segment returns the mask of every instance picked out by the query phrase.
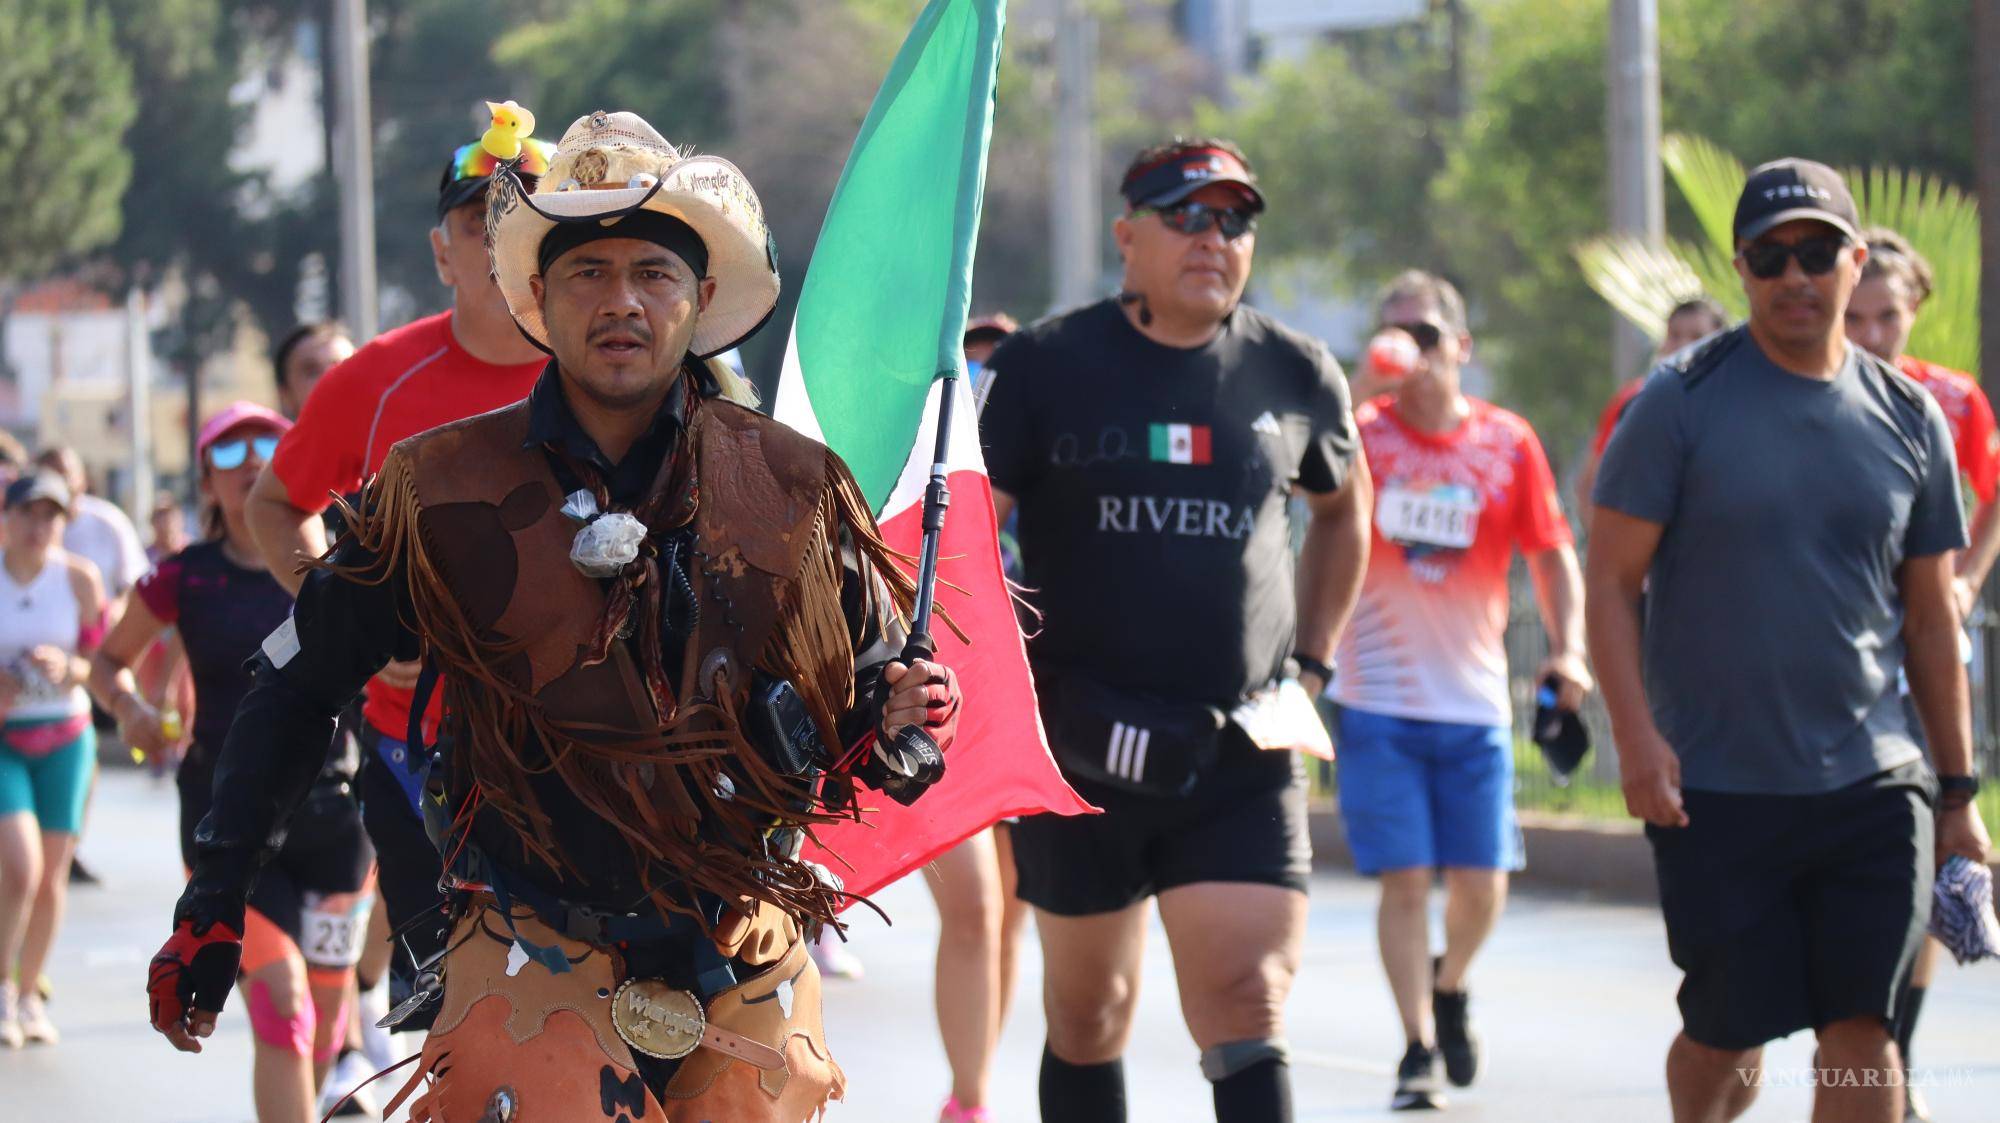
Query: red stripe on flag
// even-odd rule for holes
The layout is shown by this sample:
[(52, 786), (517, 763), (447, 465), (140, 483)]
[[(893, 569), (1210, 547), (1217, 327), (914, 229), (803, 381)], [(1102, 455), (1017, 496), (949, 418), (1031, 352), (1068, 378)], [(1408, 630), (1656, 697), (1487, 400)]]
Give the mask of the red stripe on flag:
[(1211, 463), (1211, 428), (1205, 425), (1196, 425), (1191, 427), (1191, 442), (1192, 450), (1191, 463), (1197, 465), (1206, 465)]
[[(865, 896), (874, 893), (1003, 818), (1046, 811), (1076, 815), (1095, 811), (1066, 785), (1048, 751), (1021, 635), (1000, 563), (990, 483), (984, 473), (967, 470), (950, 474), (951, 506), (942, 537), (936, 602), (974, 642), (963, 644), (941, 620), (933, 627), (940, 661), (955, 669), (964, 698), (955, 745), (947, 754), (946, 778), (908, 808), (864, 788), (859, 792), (865, 810), (861, 823), (845, 822), (817, 829), (818, 846), (808, 844), (806, 858), (824, 863), (843, 878), (847, 891)], [(914, 556), (921, 546), (921, 504), (902, 511), (881, 524), (884, 538), (894, 548)]]

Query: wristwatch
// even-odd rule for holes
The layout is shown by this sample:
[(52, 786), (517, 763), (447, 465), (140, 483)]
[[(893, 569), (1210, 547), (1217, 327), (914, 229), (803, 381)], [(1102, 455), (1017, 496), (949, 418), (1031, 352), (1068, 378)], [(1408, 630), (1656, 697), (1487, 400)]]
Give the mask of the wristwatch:
[(1938, 775), (1939, 793), (1939, 804), (1941, 808), (1954, 810), (1971, 803), (1977, 797), (1982, 782), (1977, 774), (1969, 775)]
[(1294, 651), (1290, 658), (1298, 665), (1300, 673), (1313, 673), (1321, 679), (1323, 685), (1332, 685), (1335, 673), (1334, 668), (1329, 664), (1298, 651)]

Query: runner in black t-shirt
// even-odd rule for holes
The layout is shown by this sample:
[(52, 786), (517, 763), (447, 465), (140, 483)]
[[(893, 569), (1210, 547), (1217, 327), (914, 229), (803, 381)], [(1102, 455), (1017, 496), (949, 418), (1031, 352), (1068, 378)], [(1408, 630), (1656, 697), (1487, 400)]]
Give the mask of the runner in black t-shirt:
[[(93, 660), (90, 688), (117, 719), (129, 744), (156, 754), (173, 738), (159, 712), (137, 693), (128, 668), (168, 627), (175, 627), (184, 645), (195, 690), (192, 744), (179, 766), (180, 854), (188, 869), (195, 865), (197, 827), (210, 810), (218, 754), (237, 708), (254, 684), (247, 662), (292, 611), (292, 599), (259, 558), (244, 519), (245, 497), (289, 421), (264, 407), (239, 401), (206, 421), (196, 445), (210, 536), (157, 563), (135, 586), (132, 601)], [(371, 910), (374, 856), (351, 788), (358, 762), (347, 741), (337, 742), (272, 861), (263, 869), (248, 900), (239, 972), (245, 988), (253, 1037), (253, 1096), (260, 1123), (317, 1119), (314, 1099), (346, 1037), (351, 982)]]
[[(1051, 742), (1070, 782), (1107, 813), (1083, 818), (1029, 817), (1014, 830), (1020, 896), (1036, 907), (1045, 960), (1048, 1037), (1040, 1080), (1044, 1123), (1125, 1119), (1121, 1060), (1140, 976), (1147, 898), (1156, 896), (1174, 950), (1183, 1008), (1223, 1123), (1292, 1119), (1281, 1013), (1303, 942), (1308, 868), (1303, 771), (1290, 751), (1261, 751), (1225, 714), (1254, 697), (1268, 697), (1294, 657), (1309, 692), (1323, 690), (1335, 637), (1353, 604), (1365, 563), (1367, 491), (1343, 374), (1322, 345), (1238, 304), (1249, 273), (1262, 197), (1242, 153), (1225, 140), (1176, 141), (1141, 154), (1123, 178), (1128, 210), (1113, 228), (1125, 265), (1123, 294), (1015, 334), (989, 360), (994, 373), (980, 428), (1001, 522), (1018, 503), (1025, 583), (1044, 620), (1030, 647)], [(1295, 589), (1289, 498), (1303, 491), (1311, 516)]]

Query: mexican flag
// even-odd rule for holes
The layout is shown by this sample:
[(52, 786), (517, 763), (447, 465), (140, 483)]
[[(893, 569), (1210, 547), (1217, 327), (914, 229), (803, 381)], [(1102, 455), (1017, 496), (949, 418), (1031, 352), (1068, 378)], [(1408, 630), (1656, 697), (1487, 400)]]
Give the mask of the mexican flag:
[(1004, 0), (932, 0), (898, 54), (863, 124), (834, 194), (803, 286), (773, 410), (774, 417), (825, 443), (845, 459), (875, 509), (887, 542), (908, 555), (920, 553), (923, 494), (930, 480), (941, 394), (955, 395), (947, 466), (951, 500), (940, 552), (937, 604), (972, 640), (962, 644), (940, 618), (933, 625), (939, 660), (956, 669), (966, 699), (944, 780), (908, 809), (877, 795), (862, 821), (819, 830), (825, 861), (856, 894), (872, 893), (1002, 818), (1037, 812), (1085, 813), (1091, 810), (1062, 780), (1047, 750), (1019, 628), (1002, 574), (990, 485), (983, 464), (961, 343), (966, 322), (1004, 16)]

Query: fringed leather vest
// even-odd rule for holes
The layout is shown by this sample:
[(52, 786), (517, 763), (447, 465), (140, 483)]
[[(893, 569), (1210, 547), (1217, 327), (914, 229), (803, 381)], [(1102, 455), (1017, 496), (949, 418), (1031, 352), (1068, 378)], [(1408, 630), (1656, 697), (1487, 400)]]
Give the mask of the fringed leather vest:
[[(696, 489), (690, 581), (698, 611), (682, 656), (672, 713), (660, 712), (629, 639), (614, 640), (601, 662), (588, 657), (606, 616), (608, 582), (584, 576), (568, 557), (579, 524), (561, 512), (565, 497), (542, 447), (527, 446), (527, 403), (426, 432), (393, 448), (364, 501), (358, 537), (377, 554), (376, 580), (400, 567), (408, 582), (419, 632), (442, 673), (452, 735), (452, 798), (458, 830), (478, 811), (498, 813), (529, 851), (560, 874), (573, 872), (527, 779), (530, 770), (553, 770), (586, 807), (617, 828), (630, 846), (643, 885), (663, 911), (694, 915), (676, 884), (738, 902), (769, 901), (801, 921), (831, 919), (837, 898), (803, 863), (763, 853), (763, 830), (830, 821), (823, 809), (801, 812), (802, 782), (776, 773), (745, 740), (742, 723), (755, 669), (793, 682), (828, 745), (836, 744), (836, 723), (854, 703), (854, 651), (841, 601), (843, 533), (891, 603), (870, 602), (869, 611), (907, 612), (912, 585), (881, 541), (865, 500), (840, 460), (821, 445), (754, 411), (717, 399), (701, 399), (681, 439), (691, 442)], [(649, 635), (625, 618), (618, 635)]]

